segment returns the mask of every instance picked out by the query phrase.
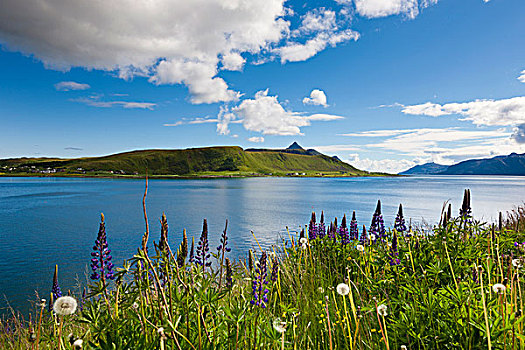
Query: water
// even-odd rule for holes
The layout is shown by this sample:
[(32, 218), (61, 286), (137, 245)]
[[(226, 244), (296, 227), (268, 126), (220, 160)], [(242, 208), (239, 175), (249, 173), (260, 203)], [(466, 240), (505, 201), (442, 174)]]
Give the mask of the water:
[[(233, 257), (239, 256), (255, 245), (252, 230), (263, 247), (277, 243), (279, 238), (286, 236), (286, 225), (293, 231), (308, 222), (311, 212), (324, 210), (327, 221), (355, 210), (359, 223), (368, 225), (378, 199), (382, 200), (385, 223), (391, 226), (399, 203), (403, 204), (406, 218), (418, 222), (424, 220), (432, 224), (437, 221), (444, 201), (450, 200), (456, 215), (465, 188), (471, 188), (473, 212), (476, 218), (491, 221), (496, 219), (499, 211), (511, 210), (525, 200), (525, 177), (464, 176), (460, 177), (423, 176), (392, 178), (260, 178), (193, 180), (150, 180), (147, 205), (151, 231), (150, 240), (158, 241), (160, 229), (159, 220), (163, 212), (167, 214), (170, 230), (170, 244), (174, 250), (180, 242), (183, 228), (197, 239), (202, 227), (202, 219), (207, 217), (210, 234), (210, 249), (215, 249), (227, 218)], [(109, 244), (117, 267), (125, 259), (132, 256), (140, 245), (144, 227), (142, 204), (144, 181), (116, 179), (18, 178), (0, 178), (0, 246), (4, 250), (0, 265), (0, 313), (8, 304), (27, 313), (30, 300), (35, 300), (35, 291), (48, 298), (55, 263), (59, 265), (59, 281), (63, 292), (77, 292), (79, 283), (86, 283), (91, 249), (98, 230), (100, 211), (105, 214)]]

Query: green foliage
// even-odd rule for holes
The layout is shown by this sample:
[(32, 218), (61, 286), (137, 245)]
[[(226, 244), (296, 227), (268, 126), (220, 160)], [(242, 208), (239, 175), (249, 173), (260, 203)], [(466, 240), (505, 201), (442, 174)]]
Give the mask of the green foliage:
[[(64, 320), (62, 335), (73, 333), (73, 339), (83, 338), (85, 349), (318, 349), (400, 349), (403, 344), (409, 349), (525, 349), (523, 304), (524, 282), (524, 249), (513, 243), (525, 241), (524, 233), (508, 229), (499, 231), (480, 223), (467, 223), (451, 219), (446, 227), (436, 227), (428, 231), (418, 230), (406, 236), (398, 235), (399, 265), (390, 265), (391, 249), (389, 240), (365, 245), (363, 252), (357, 249), (357, 240), (345, 246), (326, 237), (300, 244), (291, 236), (269, 252), (268, 281), (274, 260), (279, 264), (278, 280), (267, 284), (269, 300), (266, 309), (252, 305), (252, 281), (256, 276), (256, 268), (250, 270), (242, 260), (233, 265), (233, 287), (218, 282), (225, 269), (221, 267), (222, 257), (217, 253), (214, 267), (205, 269), (185, 261), (177, 261), (169, 248), (150, 256), (140, 250), (118, 271), (116, 281), (104, 291), (101, 284), (90, 286), (91, 293), (82, 311)], [(41, 329), (40, 349), (57, 349), (59, 318), (44, 311), (41, 328), (37, 327), (37, 321), (12, 323), (12, 332), (0, 331), (0, 347), (8, 349), (31, 349), (30, 334)], [(349, 293), (341, 296), (337, 287), (341, 282), (349, 285)], [(501, 294), (494, 290), (494, 284), (503, 283), (507, 288)], [(376, 310), (379, 304), (387, 305), (387, 313), (384, 317)], [(66, 336), (62, 336), (65, 350), (71, 348)]]

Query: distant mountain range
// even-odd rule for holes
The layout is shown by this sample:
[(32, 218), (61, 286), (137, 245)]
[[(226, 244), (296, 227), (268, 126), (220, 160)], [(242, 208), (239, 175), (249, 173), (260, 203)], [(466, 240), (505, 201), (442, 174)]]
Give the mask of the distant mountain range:
[(240, 147), (231, 146), (196, 148), (173, 150), (144, 150), (128, 152), (99, 157), (69, 159), (51, 158), (26, 158), (0, 159), (0, 174), (4, 176), (18, 175), (22, 176), (35, 175), (65, 176), (69, 175), (100, 176), (141, 176), (147, 173), (154, 176), (256, 176), (260, 175), (317, 176), (363, 176), (372, 175), (365, 171), (359, 170), (347, 163), (343, 162), (336, 157), (331, 157), (311, 149), (305, 150), (295, 142), (286, 149), (248, 149), (244, 150)]
[(519, 154), (514, 153), (504, 156), (497, 156), (492, 158), (467, 160), (450, 166), (442, 165), (434, 163), (428, 163), (416, 166), (398, 174), (403, 175), (414, 175), (418, 174), (435, 175), (504, 175), (525, 176), (525, 154)]

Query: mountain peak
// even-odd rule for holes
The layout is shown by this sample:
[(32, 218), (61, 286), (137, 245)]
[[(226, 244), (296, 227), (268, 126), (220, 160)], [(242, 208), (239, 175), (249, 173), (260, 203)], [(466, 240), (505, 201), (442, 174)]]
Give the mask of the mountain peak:
[(287, 149), (288, 150), (304, 150), (297, 142), (293, 142)]

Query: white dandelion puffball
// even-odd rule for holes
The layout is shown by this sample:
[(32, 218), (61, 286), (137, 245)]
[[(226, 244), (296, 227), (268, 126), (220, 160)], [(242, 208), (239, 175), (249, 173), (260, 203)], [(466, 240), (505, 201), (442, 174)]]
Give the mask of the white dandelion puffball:
[(407, 349), (406, 345), (401, 345), (401, 350), (407, 350)]
[(357, 245), (356, 248), (358, 251), (363, 252), (364, 252), (365, 248), (363, 245)]
[(306, 245), (308, 244), (305, 244), (301, 245), (301, 248), (304, 250), (306, 250), (308, 246)]
[(286, 324), (288, 323), (281, 321), (281, 319), (280, 318), (276, 318), (273, 322), (273, 327), (276, 331), (280, 333), (284, 333), (286, 330)]
[(82, 349), (83, 341), (82, 339), (78, 339), (74, 341), (73, 346), (74, 349)]
[(520, 259), (513, 259), (512, 261), (512, 265), (516, 268), (521, 268), (522, 266)]
[(386, 316), (388, 315), (387, 312), (388, 307), (384, 304), (382, 304), (377, 307), (377, 312), (380, 313), (378, 314), (382, 316)]
[(307, 244), (307, 239), (304, 237), (300, 238), (300, 241), (299, 241), (301, 245), (303, 245)]
[(370, 240), (373, 241), (377, 240), (376, 239), (376, 236), (373, 234), (370, 235)]
[(503, 294), (506, 290), (506, 286), (502, 284), (498, 283), (492, 286), (494, 293)]
[(341, 283), (337, 285), (336, 289), (338, 294), (345, 296), (349, 294), (350, 290), (349, 286), (348, 285), (344, 283)]
[(53, 309), (56, 314), (61, 316), (68, 315), (75, 313), (77, 306), (77, 302), (74, 297), (68, 296), (64, 296), (57, 298), (53, 306)]

